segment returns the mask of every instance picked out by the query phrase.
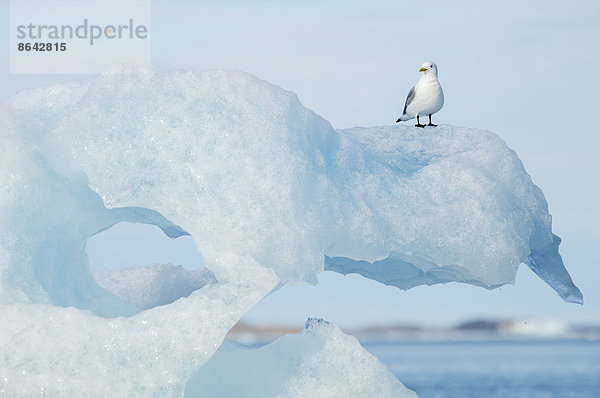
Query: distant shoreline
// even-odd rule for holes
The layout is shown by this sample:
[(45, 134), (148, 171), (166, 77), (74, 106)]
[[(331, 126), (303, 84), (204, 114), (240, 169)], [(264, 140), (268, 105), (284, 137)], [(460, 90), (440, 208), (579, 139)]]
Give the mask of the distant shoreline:
[[(362, 342), (435, 341), (470, 341), (539, 340), (600, 340), (600, 325), (570, 325), (556, 320), (473, 320), (447, 327), (436, 327), (417, 325), (374, 326), (361, 328), (352, 328), (344, 329), (345, 333), (352, 335)], [(301, 331), (302, 327), (285, 326), (268, 324), (256, 325), (240, 322), (229, 331), (226, 338), (245, 344), (256, 344), (269, 343), (286, 334), (295, 334)]]

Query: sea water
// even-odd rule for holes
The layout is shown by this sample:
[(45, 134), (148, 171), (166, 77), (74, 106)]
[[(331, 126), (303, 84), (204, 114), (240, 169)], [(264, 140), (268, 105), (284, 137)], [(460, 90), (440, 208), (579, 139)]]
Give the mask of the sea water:
[(568, 397), (587, 398), (600, 398), (600, 341), (574, 340), (504, 340), (500, 341), (440, 341), (374, 342), (364, 343), (365, 348), (376, 356), (409, 388), (417, 392), (420, 398), (469, 398), (473, 397), (500, 398), (564, 398)]

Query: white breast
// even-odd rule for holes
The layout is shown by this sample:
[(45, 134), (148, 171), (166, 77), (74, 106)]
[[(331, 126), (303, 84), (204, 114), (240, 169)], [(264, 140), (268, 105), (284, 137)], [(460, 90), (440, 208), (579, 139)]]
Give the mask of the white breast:
[(412, 101), (407, 108), (406, 114), (424, 116), (436, 113), (442, 108), (444, 101), (444, 95), (440, 84), (437, 79), (420, 79), (415, 88), (415, 95)]

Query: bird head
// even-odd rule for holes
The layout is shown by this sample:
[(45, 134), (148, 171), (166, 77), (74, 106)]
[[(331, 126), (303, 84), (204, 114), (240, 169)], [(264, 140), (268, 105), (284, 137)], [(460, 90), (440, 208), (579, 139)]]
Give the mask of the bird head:
[(430, 61), (427, 61), (422, 64), (420, 70), (419, 68), (419, 72), (423, 72), (426, 74), (432, 73), (436, 75), (437, 77), (437, 65), (434, 63)]

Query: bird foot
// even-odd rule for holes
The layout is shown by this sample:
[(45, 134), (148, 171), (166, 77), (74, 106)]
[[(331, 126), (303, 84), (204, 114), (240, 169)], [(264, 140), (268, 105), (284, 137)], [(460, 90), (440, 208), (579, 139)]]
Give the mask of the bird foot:
[(415, 127), (425, 128), (425, 125), (423, 124), (415, 124)]
[(439, 126), (437, 125), (432, 123), (428, 123), (430, 124), (427, 124), (427, 126), (435, 127)]

